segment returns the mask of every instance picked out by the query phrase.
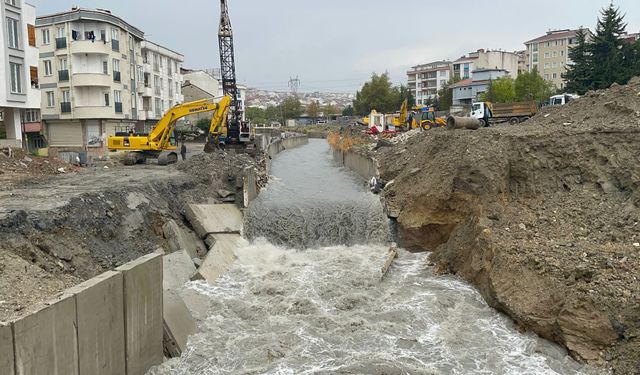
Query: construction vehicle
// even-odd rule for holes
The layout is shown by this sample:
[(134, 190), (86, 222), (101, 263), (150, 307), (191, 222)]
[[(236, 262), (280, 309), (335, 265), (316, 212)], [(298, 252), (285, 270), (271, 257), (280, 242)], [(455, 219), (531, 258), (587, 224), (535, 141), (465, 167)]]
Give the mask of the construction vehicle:
[(223, 96), (218, 103), (206, 99), (177, 105), (167, 111), (152, 130), (148, 133), (137, 133), (132, 129), (128, 131), (118, 132), (113, 136), (108, 136), (108, 151), (127, 151), (124, 160), (124, 165), (132, 165), (146, 162), (146, 158), (156, 158), (159, 165), (165, 165), (177, 162), (178, 156), (176, 151), (177, 145), (174, 135), (175, 122), (184, 116), (207, 112), (214, 112), (209, 130), (209, 139), (217, 144), (223, 144), (227, 138), (228, 130), (226, 125), (228, 113), (232, 99), (227, 96)]
[(212, 152), (217, 149), (226, 145), (245, 147), (252, 139), (249, 122), (243, 121), (242, 109), (237, 84), (235, 66), (233, 35), (227, 4), (227, 0), (220, 0), (221, 11), (220, 12), (220, 21), (218, 35), (221, 70), (221, 79), (223, 94), (231, 99), (228, 116), (225, 139), (221, 140), (219, 135), (213, 133), (209, 133), (205, 147), (205, 152)]
[(427, 106), (419, 106), (414, 108), (414, 113), (412, 117), (410, 125), (410, 129), (414, 129), (419, 128), (426, 130), (436, 127), (442, 127), (446, 126), (446, 120), (435, 116), (435, 111), (433, 107)]
[(476, 102), (472, 104), (472, 107), (470, 117), (479, 119), (481, 126), (488, 126), (495, 123), (508, 122), (513, 125), (527, 120), (538, 112), (538, 108), (536, 102), (532, 101), (527, 102), (497, 103), (493, 104), (489, 102)]
[(563, 93), (565, 94), (555, 95), (550, 97), (549, 100), (549, 105), (564, 105), (575, 99), (579, 98), (579, 96), (575, 94), (571, 94)]
[(408, 103), (407, 99), (405, 99), (402, 104), (399, 112), (394, 114), (392, 119), (391, 122), (396, 128), (403, 128), (406, 124), (408, 116)]

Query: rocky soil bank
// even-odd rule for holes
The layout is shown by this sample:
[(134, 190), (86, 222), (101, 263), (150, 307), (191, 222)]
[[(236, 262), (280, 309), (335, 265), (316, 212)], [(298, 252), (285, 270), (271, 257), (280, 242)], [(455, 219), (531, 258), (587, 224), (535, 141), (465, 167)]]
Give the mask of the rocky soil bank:
[(381, 178), (389, 182), (382, 194), (388, 215), (397, 218), (401, 246), (431, 251), (430, 259), (440, 271), (457, 274), (475, 285), (489, 304), (512, 317), (519, 326), (565, 346), (576, 359), (614, 369), (614, 374), (640, 374), (640, 218), (640, 79), (634, 79), (631, 84), (589, 94), (565, 106), (546, 109), (527, 122), (514, 126), (500, 126), (473, 131), (436, 129), (404, 136), (402, 142), (385, 142), (383, 147), (369, 151), (379, 161)]
[(176, 165), (165, 167), (154, 165), (92, 169), (62, 176), (43, 176), (19, 181), (0, 187), (0, 298), (0, 322), (28, 312), (36, 303), (50, 299), (55, 294), (69, 287), (162, 247), (166, 249), (171, 247), (171, 238), (165, 238), (165, 224), (172, 220), (185, 230), (190, 231), (188, 221), (183, 217), (185, 205), (191, 203), (214, 203), (235, 194), (238, 203), (242, 200), (241, 185), (236, 184), (236, 177), (240, 175), (243, 167), (256, 164), (249, 156), (226, 153), (199, 154)]

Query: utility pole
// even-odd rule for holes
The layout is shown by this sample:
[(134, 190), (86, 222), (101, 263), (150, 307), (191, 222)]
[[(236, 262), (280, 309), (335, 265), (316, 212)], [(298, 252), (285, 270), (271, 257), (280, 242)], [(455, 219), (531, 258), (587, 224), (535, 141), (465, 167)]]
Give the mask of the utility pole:
[(290, 87), (290, 92), (293, 96), (297, 97), (297, 94), (300, 83), (300, 80), (298, 76), (294, 77), (296, 78), (290, 77), (288, 84), (289, 89)]

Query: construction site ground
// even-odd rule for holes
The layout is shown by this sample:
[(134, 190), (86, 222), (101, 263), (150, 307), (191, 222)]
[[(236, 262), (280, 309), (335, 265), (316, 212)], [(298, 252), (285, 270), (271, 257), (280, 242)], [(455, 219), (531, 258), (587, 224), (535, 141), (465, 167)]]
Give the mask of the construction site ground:
[(448, 130), (441, 128), (425, 131), (413, 130), (389, 139), (378, 139), (361, 135), (361, 130), (351, 127), (342, 131), (343, 139), (338, 143), (375, 158), (379, 164), (380, 176), (387, 184), (381, 194), (388, 214), (396, 219), (400, 244), (413, 249), (431, 251), (429, 259), (440, 272), (456, 274), (475, 285), (489, 304), (510, 316), (521, 328), (563, 345), (578, 360), (611, 368), (615, 374), (640, 374), (640, 193), (640, 79), (636, 78), (624, 87), (615, 85), (609, 90), (592, 92), (562, 107), (547, 107), (530, 120), (514, 126), (504, 125), (476, 130)]
[[(256, 164), (248, 155), (229, 152), (201, 153), (202, 145), (190, 143), (187, 161), (168, 166), (159, 166), (153, 163), (126, 167), (118, 161), (98, 162), (93, 166), (83, 167), (74, 166), (53, 158), (40, 158), (13, 151), (10, 157), (5, 152), (0, 158), (4, 168), (0, 176), (0, 271), (0, 321), (5, 321), (23, 314), (42, 302), (69, 287), (162, 247), (166, 248), (168, 239), (163, 234), (163, 225), (172, 219), (186, 230), (191, 230), (183, 215), (186, 203), (219, 203), (222, 194), (235, 193), (237, 204), (242, 201), (242, 192), (236, 181), (244, 167)], [(32, 167), (34, 163), (45, 167)]]

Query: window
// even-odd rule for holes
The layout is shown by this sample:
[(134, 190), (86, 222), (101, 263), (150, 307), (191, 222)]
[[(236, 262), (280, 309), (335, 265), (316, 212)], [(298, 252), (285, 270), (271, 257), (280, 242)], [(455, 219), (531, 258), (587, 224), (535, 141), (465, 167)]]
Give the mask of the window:
[(104, 93), (104, 102), (106, 107), (108, 107), (110, 104), (110, 100), (109, 93)]
[(180, 92), (179, 87), (179, 83), (177, 82), (175, 83), (176, 91), (176, 96), (178, 96)]
[(18, 0), (5, 0), (5, 3), (8, 4), (15, 6), (18, 6)]
[(559, 45), (562, 46), (564, 45), (564, 39), (559, 41)]
[(61, 113), (71, 113), (71, 109), (70, 92), (69, 90), (64, 90), (60, 93), (62, 93), (62, 100), (60, 104), (61, 109)]
[(61, 26), (57, 27), (57, 37), (60, 38), (64, 38), (65, 36), (65, 28), (64, 26)]
[(10, 63), (11, 83), (11, 93), (23, 93), (22, 86), (22, 65), (15, 63)]
[(551, 43), (550, 42), (546, 42), (545, 45), (546, 47), (550, 47)]
[(137, 69), (138, 81), (140, 82), (144, 82), (144, 74), (143, 67), (139, 65), (138, 67), (137, 65)]
[(113, 59), (113, 71), (115, 72), (119, 72), (120, 70), (119, 60), (117, 59)]
[(537, 43), (532, 45), (532, 50), (533, 52), (537, 52), (539, 47), (539, 46)]
[(137, 106), (136, 95), (137, 94), (133, 93), (131, 95), (131, 104), (132, 112), (133, 114), (133, 109), (134, 111)]
[(550, 56), (550, 52), (546, 52), (545, 51), (544, 56), (545, 59), (550, 58), (551, 54)]
[(107, 62), (106, 60), (102, 62), (103, 74), (107, 74), (109, 73), (108, 66), (108, 60)]
[(553, 73), (552, 76), (553, 79), (557, 79), (557, 73)]
[(42, 31), (41, 29), (42, 43), (43, 45), (47, 45), (50, 44), (50, 33), (49, 29), (43, 29)]
[(25, 122), (38, 122), (39, 120), (39, 111), (34, 109), (27, 109), (25, 112)]
[(52, 74), (52, 64), (51, 60), (44, 60), (44, 72), (45, 76), (51, 76)]
[(565, 51), (563, 50), (561, 51), (560, 52), (560, 56), (562, 56), (562, 58), (565, 54)]
[(8, 42), (8, 46), (15, 49), (19, 48), (19, 21), (13, 18), (7, 17), (7, 30)]
[(549, 80), (549, 74), (545, 74), (544, 77), (545, 80)]
[(111, 39), (114, 40), (119, 40), (119, 33), (118, 29), (114, 28), (112, 28), (111, 31)]
[(63, 90), (62, 93), (62, 101), (67, 103), (70, 102), (70, 91), (68, 90)]
[(134, 50), (134, 46), (133, 37), (130, 35), (128, 39), (129, 43), (129, 50), (132, 51)]
[(36, 37), (35, 26), (33, 25), (28, 24), (27, 26), (28, 36), (28, 42), (29, 46), (35, 47), (36, 45)]
[(102, 29), (104, 30), (100, 30), (100, 37), (102, 41), (106, 43), (107, 39), (106, 34), (106, 30)]
[(54, 92), (52, 91), (48, 91), (46, 92), (47, 106), (49, 108), (51, 108), (55, 106), (55, 99)]
[(558, 64), (557, 66), (557, 62), (553, 62), (552, 64), (552, 68), (557, 68)]
[(545, 70), (546, 69), (550, 68), (550, 63), (545, 63), (544, 66)]
[(159, 57), (160, 68), (163, 68), (163, 63), (164, 57), (162, 56)]
[(121, 91), (115, 90), (114, 91), (114, 102), (117, 103), (121, 103)]
[(160, 98), (155, 98), (155, 112), (156, 116), (161, 116), (163, 112), (162, 107), (161, 101)]
[(558, 54), (557, 51), (553, 51), (553, 54), (552, 55), (554, 58), (557, 57)]
[(536, 53), (532, 55), (532, 59), (533, 63), (537, 63), (538, 61), (538, 54)]
[(169, 96), (172, 97), (173, 95), (173, 81), (170, 79), (168, 79), (168, 84)]

